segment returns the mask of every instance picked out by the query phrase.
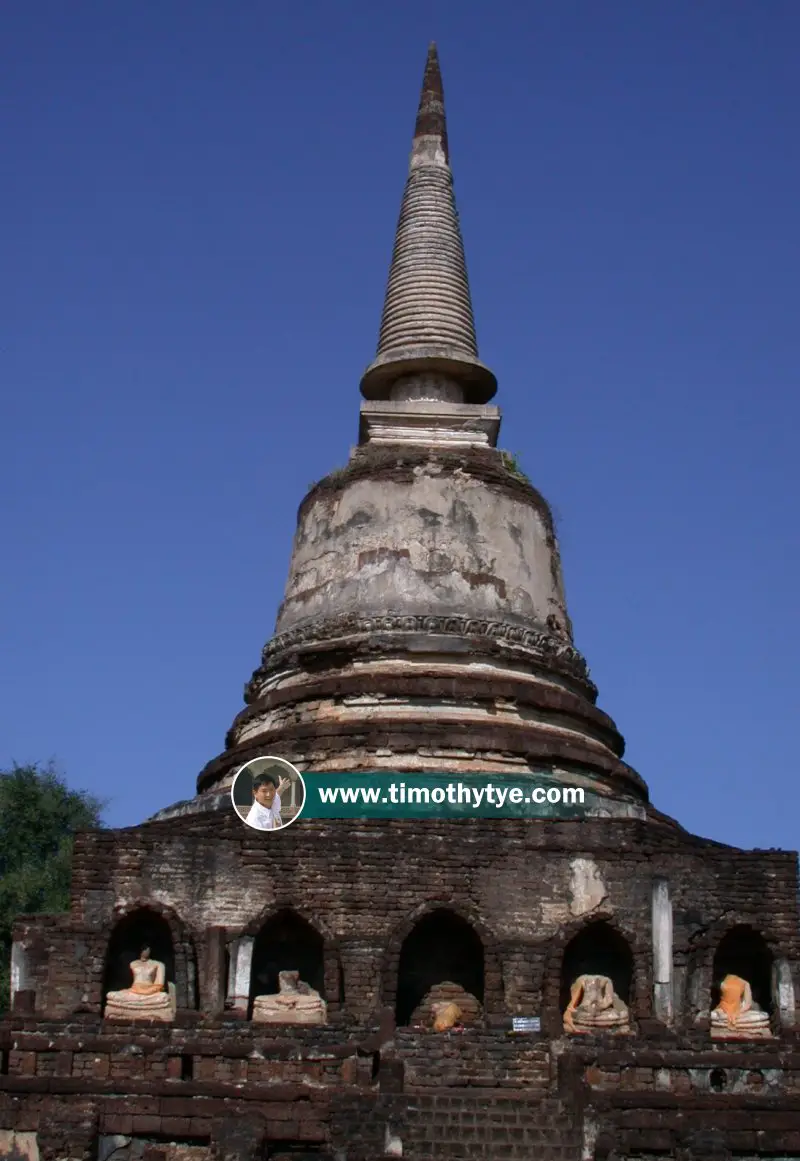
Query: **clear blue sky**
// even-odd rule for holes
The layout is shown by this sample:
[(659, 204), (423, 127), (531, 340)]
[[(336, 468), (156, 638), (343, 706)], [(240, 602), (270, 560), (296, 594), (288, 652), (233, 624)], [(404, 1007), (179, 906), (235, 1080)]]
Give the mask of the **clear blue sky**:
[(128, 3), (11, 0), (0, 13), (3, 109), (2, 254), (2, 624), (0, 762), (56, 760), (72, 784), (109, 796), (108, 823), (126, 826), (193, 792), (197, 771), (219, 751), (281, 601), (298, 503), (310, 483), (345, 461), (357, 435), (359, 375), (372, 356), (428, 41), (440, 44), (457, 192), (483, 358), (499, 375), (503, 445), (514, 452), (556, 510), (575, 637), (657, 805), (698, 833), (744, 846), (798, 846), (798, 367), (800, 7), (796, 0), (538, 0), (271, 3), (144, 0)]

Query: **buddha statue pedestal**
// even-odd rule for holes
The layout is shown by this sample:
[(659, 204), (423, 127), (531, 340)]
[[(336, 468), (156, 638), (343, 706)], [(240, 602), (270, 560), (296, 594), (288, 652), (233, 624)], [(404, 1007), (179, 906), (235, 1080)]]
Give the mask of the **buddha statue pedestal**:
[(281, 971), (279, 975), (279, 993), (259, 996), (254, 999), (252, 1019), (255, 1023), (322, 1025), (327, 1022), (327, 1005), (318, 992), (300, 980), (298, 971)]
[(129, 964), (133, 980), (130, 988), (107, 993), (103, 1019), (120, 1021), (143, 1020), (156, 1020), (169, 1023), (174, 1020), (176, 1008), (174, 985), (165, 983), (165, 966), (161, 961), (150, 959), (150, 948), (143, 948), (138, 959)]
[(583, 974), (576, 979), (571, 988), (569, 1005), (564, 1013), (563, 1022), (564, 1031), (571, 1033), (594, 1034), (603, 1032), (620, 1033), (630, 1033), (629, 1011), (627, 1005), (616, 995), (611, 979), (603, 975)]
[(747, 980), (732, 974), (727, 974), (720, 984), (721, 999), (719, 1005), (710, 1013), (711, 1037), (715, 1039), (762, 1039), (771, 1037), (769, 1017), (753, 1000), (751, 986)]

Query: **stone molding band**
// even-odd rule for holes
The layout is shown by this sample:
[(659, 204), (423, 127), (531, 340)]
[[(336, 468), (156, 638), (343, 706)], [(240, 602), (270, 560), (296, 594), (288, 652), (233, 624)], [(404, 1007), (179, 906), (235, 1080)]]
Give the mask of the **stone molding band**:
[(624, 741), (610, 716), (576, 692), (538, 680), (531, 681), (516, 671), (508, 671), (504, 677), (478, 675), (465, 665), (458, 675), (413, 671), (378, 673), (368, 664), (358, 671), (342, 670), (334, 661), (331, 667), (298, 686), (291, 682), (276, 684), (266, 690), (261, 689), (265, 678), (253, 682), (248, 705), (237, 715), (227, 736), (226, 747), (234, 745), (241, 727), (261, 716), (284, 713), (292, 708), (302, 711), (304, 705), (328, 698), (335, 705), (344, 704), (348, 698), (376, 697), (376, 704), (398, 701), (428, 706), (433, 713), (443, 706), (465, 702), (493, 713), (498, 700), (542, 712), (550, 724), (563, 726), (602, 741), (612, 751), (622, 758)]
[(414, 614), (395, 612), (372, 614), (351, 612), (331, 617), (322, 617), (303, 622), (273, 637), (262, 650), (263, 670), (272, 671), (283, 662), (285, 654), (298, 647), (354, 636), (366, 636), (383, 633), (414, 634), (427, 634), (431, 636), (454, 636), (490, 641), (499, 645), (524, 650), (545, 666), (560, 670), (589, 689), (593, 700), (598, 692), (591, 681), (586, 661), (570, 643), (540, 629), (530, 628), (502, 620), (493, 620), (450, 614)]
[[(389, 723), (369, 720), (356, 730), (352, 722), (321, 720), (267, 728), (253, 736), (228, 748), (201, 771), (197, 780), (197, 794), (212, 789), (236, 766), (267, 753), (276, 754), (310, 770), (322, 759), (327, 763), (332, 756), (344, 754), (348, 770), (373, 769), (377, 749), (393, 751), (389, 764), (404, 763), (406, 754), (418, 755), (420, 749), (434, 747), (440, 751), (463, 752), (465, 733), (464, 724), (450, 724), (444, 729), (437, 721), (421, 720)], [(622, 792), (647, 801), (649, 796), (646, 784), (638, 773), (601, 745), (588, 738), (550, 737), (529, 723), (495, 726), (482, 722), (470, 730), (470, 749), (477, 754), (505, 752), (523, 757), (535, 768), (569, 770), (596, 778), (613, 792)]]

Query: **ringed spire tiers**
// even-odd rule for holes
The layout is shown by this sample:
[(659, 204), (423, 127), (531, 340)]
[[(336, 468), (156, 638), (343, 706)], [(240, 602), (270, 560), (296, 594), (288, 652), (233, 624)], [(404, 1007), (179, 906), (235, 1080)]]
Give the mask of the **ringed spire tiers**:
[(245, 707), (237, 714), (226, 737), (226, 749), (201, 772), (191, 810), (226, 807), (235, 770), (253, 757), (270, 753), (314, 772), (446, 772), (452, 775), (542, 773), (565, 785), (585, 787), (593, 810), (609, 816), (645, 818), (649, 811), (647, 787), (623, 760), (624, 742), (611, 718), (596, 706), (597, 690), (573, 641), (552, 514), (545, 499), (497, 447), (500, 409), (487, 401), (497, 389), (493, 374), (479, 361), (464, 256), (453, 196), (440, 72), (435, 46), (430, 46), (383, 316), (378, 356), (362, 380), (359, 439), (346, 465), (313, 485), (300, 506), (287, 583), (273, 633), (245, 690)]
[(438, 400), (458, 404), (485, 404), (494, 396), (497, 386), (494, 374), (479, 360), (474, 320), (462, 238), (456, 209), (450, 165), (441, 73), (436, 45), (429, 47), (405, 189), (397, 229), (381, 323), (377, 355), (361, 379), (361, 392), (366, 400)]

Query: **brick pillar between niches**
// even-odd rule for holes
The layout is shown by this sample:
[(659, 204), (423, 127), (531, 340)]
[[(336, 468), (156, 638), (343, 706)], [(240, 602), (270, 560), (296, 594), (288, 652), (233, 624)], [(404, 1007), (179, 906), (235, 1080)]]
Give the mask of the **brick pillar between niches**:
[(225, 997), (225, 950), (225, 929), (221, 927), (213, 927), (206, 930), (200, 975), (200, 1009), (208, 1015), (219, 1015), (223, 1012)]
[[(360, 941), (343, 941), (339, 947), (340, 962), (344, 985), (344, 1005), (348, 1016), (360, 1023), (367, 1023), (373, 1020), (382, 1005), (380, 974), (383, 954), (383, 949)], [(394, 1007), (395, 997), (386, 998), (384, 1002)]]
[(254, 938), (250, 936), (243, 936), (229, 944), (230, 960), (230, 967), (229, 971), (227, 1005), (232, 1011), (242, 1016), (247, 1014), (249, 1005)]

